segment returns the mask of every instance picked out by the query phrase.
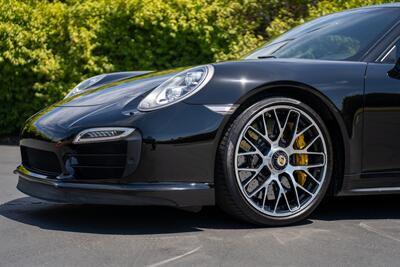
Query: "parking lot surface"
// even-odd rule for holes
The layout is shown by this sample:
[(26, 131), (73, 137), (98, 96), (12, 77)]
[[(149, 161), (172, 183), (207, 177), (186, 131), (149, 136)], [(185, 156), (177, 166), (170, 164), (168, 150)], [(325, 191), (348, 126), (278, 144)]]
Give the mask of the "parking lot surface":
[(163, 266), (400, 266), (400, 196), (386, 196), (342, 198), (331, 198), (326, 200), (310, 219), (294, 226), (275, 228), (260, 228), (235, 220), (213, 207), (207, 207), (197, 214), (165, 207), (124, 207), (52, 204), (29, 197), (17, 191), (15, 187), (18, 178), (11, 173), (20, 161), (18, 146), (0, 146), (0, 266)]

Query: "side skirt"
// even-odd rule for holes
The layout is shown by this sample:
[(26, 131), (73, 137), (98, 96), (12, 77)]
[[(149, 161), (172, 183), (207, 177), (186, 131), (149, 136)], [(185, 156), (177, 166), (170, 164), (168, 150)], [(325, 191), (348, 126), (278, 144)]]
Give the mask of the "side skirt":
[(383, 173), (365, 173), (353, 175), (345, 175), (343, 181), (343, 185), (340, 191), (336, 195), (340, 196), (363, 195), (369, 195), (392, 194), (396, 194), (400, 193), (400, 173), (396, 172), (389, 172)]

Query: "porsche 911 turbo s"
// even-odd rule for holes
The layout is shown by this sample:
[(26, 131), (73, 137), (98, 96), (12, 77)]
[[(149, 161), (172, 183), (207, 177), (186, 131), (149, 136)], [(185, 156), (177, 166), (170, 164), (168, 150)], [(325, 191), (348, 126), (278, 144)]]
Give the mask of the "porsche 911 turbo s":
[(19, 177), (17, 188), (26, 194), (53, 202), (128, 205), (162, 205), (187, 208), (218, 204), (225, 211), (248, 222), (265, 225), (280, 225), (293, 223), (306, 218), (318, 205), (325, 195), (356, 195), (400, 192), (400, 49), (400, 4), (389, 4), (360, 8), (325, 16), (297, 27), (258, 49), (241, 60), (224, 62), (157, 72), (121, 72), (95, 76), (79, 84), (62, 100), (39, 112), (28, 119), (22, 131), (20, 143), (22, 162), (15, 172)]

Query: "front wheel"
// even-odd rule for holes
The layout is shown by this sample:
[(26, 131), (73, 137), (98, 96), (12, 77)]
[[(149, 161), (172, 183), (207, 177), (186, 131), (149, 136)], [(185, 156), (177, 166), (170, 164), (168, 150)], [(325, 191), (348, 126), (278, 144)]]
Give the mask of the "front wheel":
[(297, 100), (289, 98), (270, 98), (256, 103), (247, 109), (234, 120), (220, 143), (217, 167), (219, 175), (216, 179), (216, 187), (217, 201), (220, 207), (232, 215), (253, 223), (265, 225), (281, 225), (290, 224), (305, 219), (319, 204), (326, 192), (331, 180), (333, 152), (330, 136), (323, 121), (313, 109)]

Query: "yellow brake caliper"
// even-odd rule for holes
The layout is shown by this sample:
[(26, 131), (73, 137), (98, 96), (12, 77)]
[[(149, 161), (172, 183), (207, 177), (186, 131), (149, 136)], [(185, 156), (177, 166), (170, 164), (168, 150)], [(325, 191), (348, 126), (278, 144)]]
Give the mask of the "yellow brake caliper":
[[(294, 158), (295, 162), (295, 164), (302, 166), (304, 166), (308, 165), (308, 155), (304, 154), (296, 154)], [(302, 186), (304, 185), (306, 181), (307, 175), (305, 172), (301, 171), (297, 171), (296, 174), (298, 183)], [(295, 141), (295, 143), (296, 149), (300, 149), (299, 150), (303, 149), (306, 145), (304, 138), (304, 135), (300, 135)]]

